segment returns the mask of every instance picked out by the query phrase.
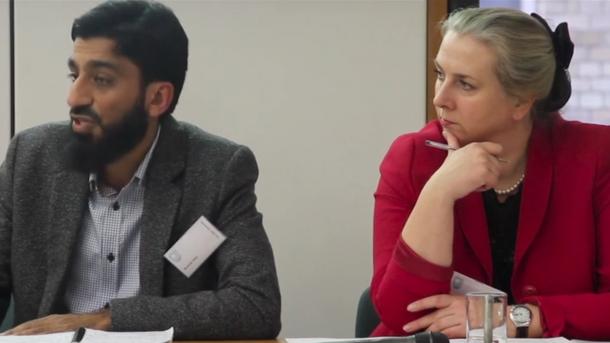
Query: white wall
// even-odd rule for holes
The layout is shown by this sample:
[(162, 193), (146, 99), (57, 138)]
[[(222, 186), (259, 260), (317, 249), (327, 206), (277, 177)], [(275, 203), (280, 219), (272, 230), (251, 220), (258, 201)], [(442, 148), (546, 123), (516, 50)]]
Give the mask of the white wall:
[(72, 50), (72, 42), (70, 38), (70, 30), (73, 19), (101, 1), (78, 0), (15, 0), (15, 65), (16, 73), (15, 80), (16, 116), (15, 120), (16, 132), (26, 128), (50, 121), (65, 120), (69, 118), (66, 98), (69, 85), (67, 62)]
[[(257, 192), (266, 227), (274, 247), (283, 297), (283, 337), (312, 336), (352, 337), (357, 298), (370, 281), (373, 192), (378, 178), (378, 165), (390, 143), (400, 133), (419, 129), (425, 120), (425, 1), (262, 1), (167, 1), (183, 23), (190, 38), (190, 66), (184, 91), (175, 116), (250, 146), (257, 156), (261, 172)], [(48, 2), (16, 0), (17, 41), (17, 130), (47, 121), (68, 118), (65, 97), (68, 84), (65, 64), (71, 50), (69, 31), (71, 20), (91, 6), (85, 1)]]
[(5, 154), (10, 138), (10, 57), (9, 40), (10, 36), (9, 27), (9, 5), (8, 0), (0, 0), (0, 164), (4, 159)]

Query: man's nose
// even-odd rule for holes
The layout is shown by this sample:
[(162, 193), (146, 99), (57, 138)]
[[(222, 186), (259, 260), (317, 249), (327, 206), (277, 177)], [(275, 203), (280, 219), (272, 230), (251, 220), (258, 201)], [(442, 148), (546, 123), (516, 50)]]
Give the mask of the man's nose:
[(77, 78), (73, 82), (69, 90), (67, 100), (67, 104), (72, 108), (83, 106), (91, 105), (92, 101), (92, 97), (89, 88), (81, 79)]

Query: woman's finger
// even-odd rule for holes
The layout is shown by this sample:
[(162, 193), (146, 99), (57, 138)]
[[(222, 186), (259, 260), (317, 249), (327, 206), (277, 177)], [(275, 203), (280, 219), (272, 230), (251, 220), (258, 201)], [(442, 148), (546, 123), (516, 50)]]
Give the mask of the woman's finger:
[(442, 133), (446, 140), (448, 145), (453, 148), (455, 149), (459, 149), (461, 146), (458, 140), (452, 133), (447, 130), (443, 130)]
[(416, 312), (424, 310), (442, 308), (446, 307), (450, 305), (452, 301), (452, 296), (445, 294), (438, 294), (440, 295), (435, 295), (420, 299), (412, 303), (407, 306), (407, 310), (410, 312)]

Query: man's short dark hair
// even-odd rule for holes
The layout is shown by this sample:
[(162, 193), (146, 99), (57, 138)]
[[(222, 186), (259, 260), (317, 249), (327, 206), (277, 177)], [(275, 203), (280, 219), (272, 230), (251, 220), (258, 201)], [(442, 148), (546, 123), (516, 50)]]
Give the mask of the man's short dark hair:
[(172, 113), (176, 105), (184, 83), (188, 61), (188, 39), (184, 30), (179, 21), (171, 9), (158, 2), (139, 0), (111, 0), (97, 6), (75, 20), (72, 26), (71, 37), (73, 41), (77, 38), (86, 39), (100, 37), (112, 39), (116, 44), (116, 53), (126, 57), (139, 67), (141, 71), (143, 86), (155, 81), (167, 81), (173, 84), (175, 90), (172, 102), (165, 114)]

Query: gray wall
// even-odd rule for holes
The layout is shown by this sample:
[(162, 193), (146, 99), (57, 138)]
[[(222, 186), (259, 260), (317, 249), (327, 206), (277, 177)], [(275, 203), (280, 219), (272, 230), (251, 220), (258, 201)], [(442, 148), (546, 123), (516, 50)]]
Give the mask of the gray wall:
[(0, 156), (4, 156), (9, 141), (10, 133), (10, 83), (9, 74), (10, 67), (9, 34), (9, 11), (8, 0), (0, 0)]
[[(190, 38), (190, 67), (185, 88), (175, 116), (252, 147), (262, 170), (257, 192), (264, 221), (275, 251), (283, 299), (283, 337), (331, 336), (352, 337), (357, 297), (370, 282), (373, 193), (376, 186), (379, 163), (392, 140), (401, 133), (418, 129), (423, 125), (425, 104), (425, 0), (387, 1), (262, 1), (167, 1), (181, 19)], [(65, 101), (68, 86), (66, 61), (71, 52), (69, 29), (72, 19), (91, 7), (92, 1), (70, 1), (16, 0), (16, 96), (17, 130), (53, 120), (67, 119), (68, 111)]]

